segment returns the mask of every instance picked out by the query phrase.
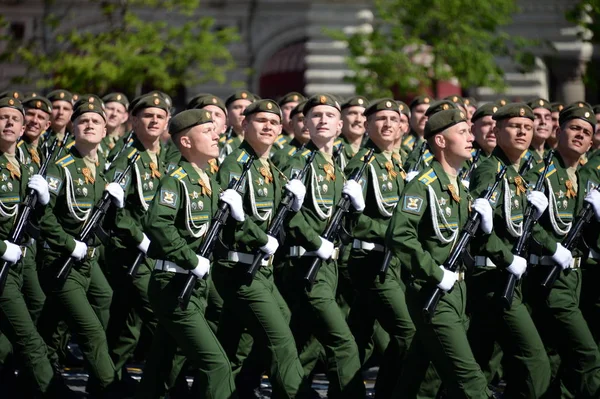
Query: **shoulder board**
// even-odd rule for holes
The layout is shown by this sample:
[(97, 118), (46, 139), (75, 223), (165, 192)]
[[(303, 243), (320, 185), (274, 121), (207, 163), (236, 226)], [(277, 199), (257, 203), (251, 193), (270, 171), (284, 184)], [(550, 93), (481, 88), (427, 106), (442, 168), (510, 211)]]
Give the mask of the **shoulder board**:
[(291, 148), (288, 153), (289, 156), (293, 156), (297, 151), (297, 148)]
[(227, 137), (228, 136), (224, 135), (220, 137), (218, 141), (220, 143), (225, 143), (227, 139)]
[(65, 146), (66, 149), (69, 149), (74, 146), (75, 142), (74, 140), (70, 143), (69, 143), (66, 145)]
[(338, 139), (334, 141), (333, 146), (336, 147), (340, 146), (343, 143), (341, 139)]
[(22, 140), (17, 144), (17, 148), (18, 146), (19, 148), (24, 145), (25, 141), (23, 140)]
[(419, 181), (427, 186), (429, 185), (437, 179), (437, 176), (433, 168), (432, 168), (421, 174), (418, 178)]
[(424, 154), (423, 159), (426, 163), (428, 163), (433, 159), (433, 155), (427, 148)]
[[(368, 151), (366, 151), (360, 158), (360, 160), (364, 162), (364, 159), (367, 154)], [(369, 162), (370, 165), (373, 161), (374, 161), (376, 157), (375, 158), (375, 154), (374, 153)]]
[(240, 163), (244, 163), (249, 159), (249, 155), (246, 151), (242, 151), (240, 155), (237, 158), (237, 162)]
[(530, 150), (527, 150), (521, 155), (521, 159), (523, 159), (527, 161), (532, 155)]
[(499, 173), (502, 167), (501, 162), (498, 162), (497, 167), (497, 173)]
[(307, 158), (311, 152), (311, 150), (307, 149), (305, 150), (301, 153), (301, 155), (302, 157)]
[(233, 143), (235, 139), (236, 138), (231, 138), (227, 140), (226, 143), (229, 144)]
[(282, 146), (286, 144), (287, 143), (286, 138), (282, 135), (280, 135), (275, 142), (275, 144), (279, 144), (277, 145)]
[(73, 163), (74, 163), (74, 159), (71, 154), (69, 154), (57, 161), (56, 160), (56, 164), (64, 168), (65, 167)]
[(180, 167), (174, 171), (169, 175), (179, 180), (181, 180), (188, 175), (182, 167)]
[(477, 149), (473, 148), (471, 152), (471, 157), (474, 158), (477, 152)]
[(137, 151), (137, 149), (132, 149), (132, 151), (130, 151), (130, 152), (127, 156), (128, 159), (130, 159), (134, 156)]
[[(556, 169), (554, 163), (552, 162), (549, 167), (548, 172), (546, 176), (546, 178), (547, 178), (556, 172)], [(542, 172), (544, 168), (542, 166), (541, 170)]]
[(415, 137), (412, 135), (410, 135), (404, 139), (402, 143), (402, 145), (408, 145), (412, 144), (415, 140)]

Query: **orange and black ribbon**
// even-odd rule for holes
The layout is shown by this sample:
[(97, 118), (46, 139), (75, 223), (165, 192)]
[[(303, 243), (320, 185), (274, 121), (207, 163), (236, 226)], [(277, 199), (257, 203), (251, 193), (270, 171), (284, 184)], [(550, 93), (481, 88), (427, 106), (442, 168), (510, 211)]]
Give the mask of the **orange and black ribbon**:
[(329, 181), (335, 181), (336, 177), (335, 178), (334, 167), (330, 164), (328, 163), (323, 166), (323, 170), (325, 171), (326, 175), (326, 180)]
[(448, 189), (450, 193), (453, 200), (457, 203), (461, 202), (460, 201), (460, 198), (456, 189), (453, 184), (449, 184), (448, 187)]
[(151, 172), (151, 176), (154, 178), (159, 178), (161, 177), (161, 173), (159, 172), (158, 167), (154, 162), (150, 162), (149, 167), (150, 165)]
[(210, 173), (213, 174), (217, 173), (219, 169), (219, 168), (215, 159), (212, 159), (208, 161), (208, 163), (210, 167)]
[(41, 165), (41, 161), (38, 153), (36, 149), (32, 147), (33, 148), (29, 148), (28, 151), (30, 153), (32, 161), (39, 167)]
[(515, 177), (514, 181), (517, 187), (516, 194), (519, 195), (526, 192), (526, 188), (522, 178), (520, 176), (516, 176), (518, 177)]
[(394, 167), (391, 161), (387, 161), (385, 164), (385, 166), (389, 175), (394, 179), (397, 175), (398, 174), (394, 169)]
[(567, 180), (566, 183), (567, 192), (566, 193), (566, 197), (572, 199), (570, 198), (575, 198), (577, 194), (574, 188), (573, 184), (571, 180)]
[(7, 164), (7, 168), (10, 173), (11, 178), (13, 179), (15, 178), (20, 179), (21, 175), (20, 170), (11, 163), (9, 161)]
[(209, 196), (212, 194), (212, 190), (209, 188), (208, 184), (206, 184), (202, 178), (199, 178), (198, 180), (198, 184), (200, 185), (202, 189), (201, 193), (205, 196)]
[(82, 172), (85, 178), (85, 183), (88, 184), (94, 184), (95, 180), (93, 176), (92, 175), (91, 170), (88, 168), (86, 167), (82, 169)]
[(271, 184), (269, 183), (273, 182), (273, 176), (269, 169), (267, 167), (263, 166), (259, 170), (261, 174), (265, 179), (266, 184)]

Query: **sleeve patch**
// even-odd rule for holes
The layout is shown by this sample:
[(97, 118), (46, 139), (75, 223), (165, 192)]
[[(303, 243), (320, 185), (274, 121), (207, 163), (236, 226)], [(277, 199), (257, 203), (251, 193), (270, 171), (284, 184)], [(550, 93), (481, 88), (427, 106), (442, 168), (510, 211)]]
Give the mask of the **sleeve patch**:
[(167, 190), (162, 189), (164, 190), (161, 190), (159, 202), (162, 206), (163, 205), (173, 208), (176, 208), (177, 198), (177, 193)]
[(416, 196), (410, 196), (406, 195), (408, 196), (404, 196), (402, 210), (409, 213), (417, 214), (417, 215), (421, 214), (421, 210), (424, 202), (423, 198)]
[[(123, 190), (126, 190), (129, 184), (130, 180), (130, 175), (126, 175), (121, 182), (120, 185)], [(115, 181), (121, 178), (122, 175), (124, 171), (120, 169), (118, 169), (115, 171), (115, 175), (114, 177)]]
[(46, 178), (48, 185), (49, 191), (55, 194), (58, 194), (62, 185), (62, 180), (56, 177), (47, 174)]

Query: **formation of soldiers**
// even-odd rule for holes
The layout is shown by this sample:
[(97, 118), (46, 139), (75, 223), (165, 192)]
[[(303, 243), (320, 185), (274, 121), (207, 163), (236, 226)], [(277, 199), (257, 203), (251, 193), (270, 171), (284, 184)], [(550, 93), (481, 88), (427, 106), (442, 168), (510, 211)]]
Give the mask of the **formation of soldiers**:
[[(261, 377), (268, 374), (274, 398), (316, 398), (311, 382), (316, 370), (326, 372), (329, 398), (366, 398), (362, 370), (378, 364), (375, 398), (493, 398), (498, 394), (490, 388), (503, 381), (505, 398), (600, 398), (600, 291), (596, 288), (600, 275), (600, 191), (600, 107), (581, 102), (564, 105), (537, 98), (525, 103), (504, 101), (477, 106), (474, 99), (417, 97), (408, 105), (390, 98), (370, 100), (360, 96), (341, 99), (323, 92), (307, 98), (293, 91), (275, 102), (241, 89), (224, 100), (211, 94), (196, 95), (185, 110), (175, 114), (170, 96), (155, 90), (130, 102), (123, 93), (78, 96), (59, 88), (45, 95), (4, 92), (0, 101), (0, 397), (68, 398), (73, 395), (60, 376), (69, 358), (69, 341), (78, 342), (89, 376), (86, 389), (90, 398), (128, 398), (194, 397), (220, 399), (258, 397)], [(125, 366), (141, 351), (145, 356), (142, 382), (134, 383)], [(188, 392), (186, 373), (194, 374), (194, 384)]]

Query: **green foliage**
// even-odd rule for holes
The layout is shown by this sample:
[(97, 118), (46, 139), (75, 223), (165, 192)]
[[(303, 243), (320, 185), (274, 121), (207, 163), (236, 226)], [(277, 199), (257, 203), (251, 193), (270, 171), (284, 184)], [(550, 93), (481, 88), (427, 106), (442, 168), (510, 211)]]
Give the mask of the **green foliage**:
[(585, 41), (590, 41), (596, 43), (600, 43), (600, 1), (596, 0), (580, 0), (570, 9), (566, 13), (567, 20), (583, 28), (579, 34), (580, 38)]
[(511, 21), (511, 17), (517, 10), (514, 0), (374, 0), (375, 14), (372, 32), (359, 32), (347, 35), (342, 32), (329, 32), (334, 39), (346, 41), (350, 55), (348, 63), (354, 74), (347, 79), (355, 84), (358, 93), (371, 97), (389, 96), (396, 92), (407, 94), (420, 92), (427, 88), (435, 88), (437, 82), (457, 78), (463, 88), (485, 86), (500, 90), (504, 88), (503, 72), (496, 62), (496, 56), (506, 56), (516, 60), (526, 70), (533, 67), (534, 57), (523, 50), (532, 43), (520, 37), (512, 37), (500, 29)]
[[(61, 29), (60, 20), (78, 21), (75, 13), (68, 16), (48, 15), (44, 22), (51, 35), (48, 39), (37, 37), (27, 43), (9, 42), (1, 60), (25, 63), (29, 71), (20, 81), (34, 80), (39, 88), (62, 87), (81, 93), (93, 92), (100, 93), (117, 90), (133, 95), (139, 94), (143, 87), (169, 92), (184, 86), (207, 82), (225, 83), (227, 72), (236, 66), (227, 46), (239, 39), (236, 28), (216, 29), (214, 19), (209, 17), (199, 17), (200, 0), (107, 0), (100, 2), (90, 0), (91, 4), (99, 4), (99, 10), (104, 28), (91, 30), (76, 29), (66, 32)], [(158, 15), (160, 20), (148, 19)], [(169, 24), (166, 20), (179, 22)]]

